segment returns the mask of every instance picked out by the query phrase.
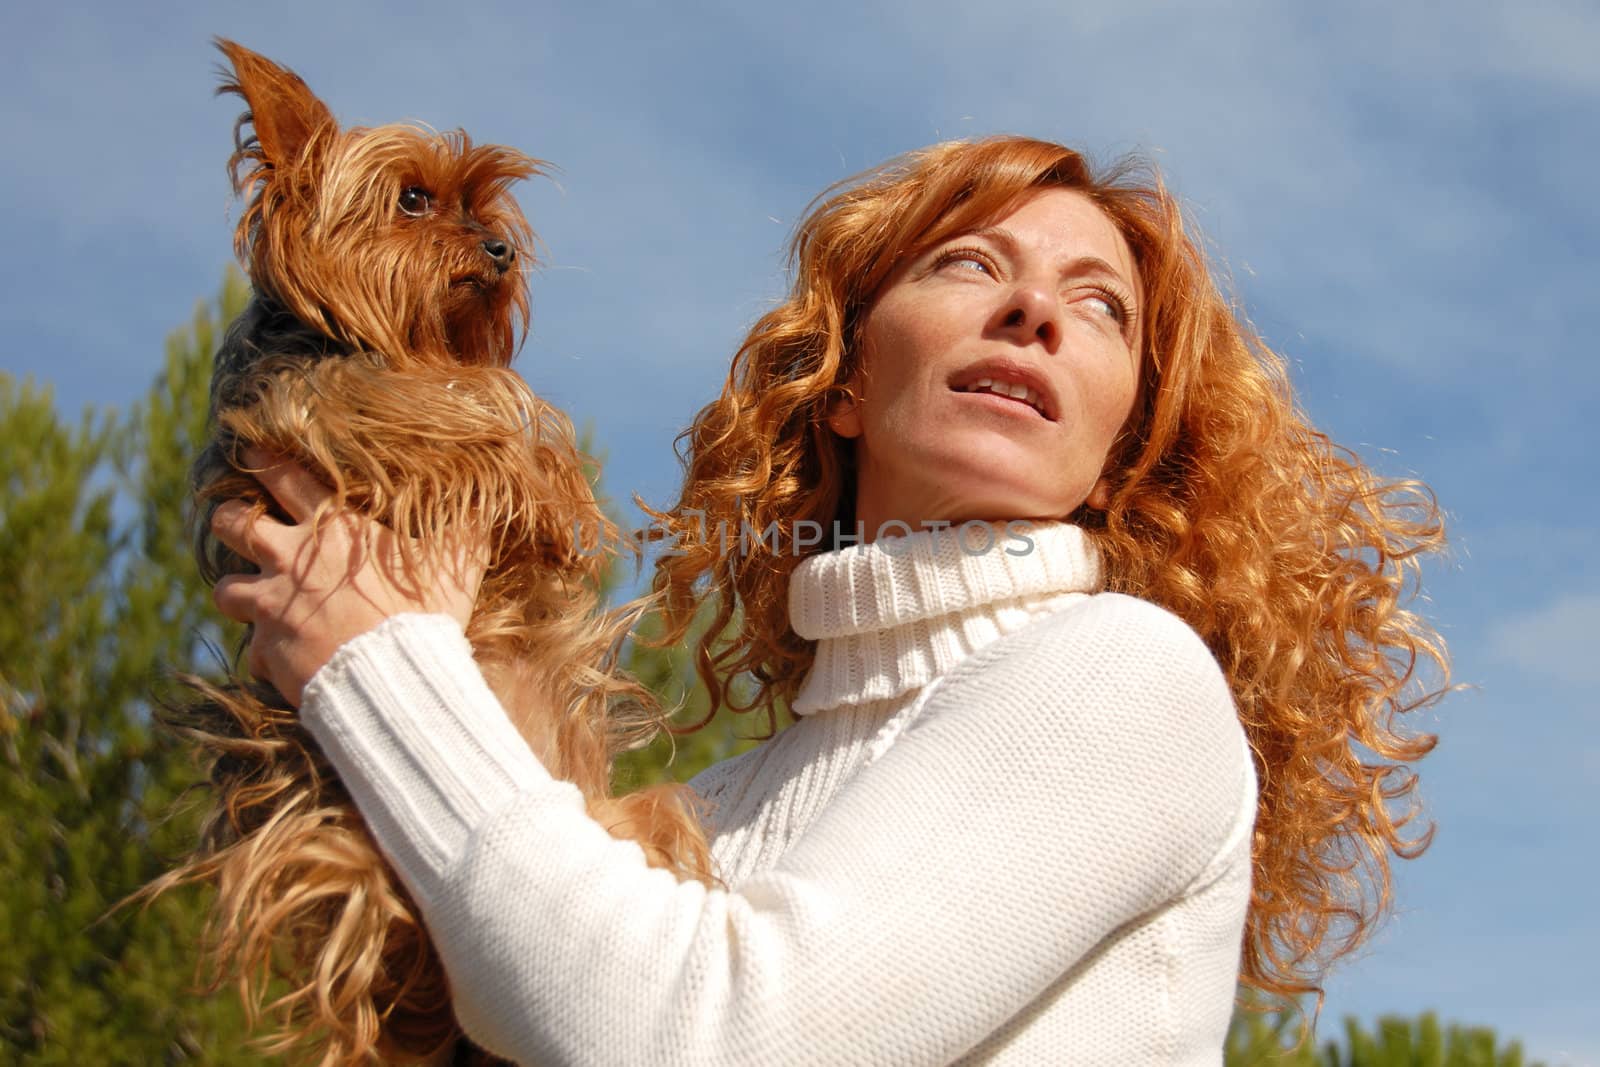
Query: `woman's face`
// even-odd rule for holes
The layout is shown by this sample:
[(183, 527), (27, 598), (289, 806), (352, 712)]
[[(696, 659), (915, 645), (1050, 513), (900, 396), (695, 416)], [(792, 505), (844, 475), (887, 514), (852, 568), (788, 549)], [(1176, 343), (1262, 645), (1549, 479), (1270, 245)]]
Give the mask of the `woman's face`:
[(1108, 498), (1101, 476), (1112, 443), (1130, 413), (1138, 381), (1138, 276), (1130, 250), (1117, 228), (1085, 195), (1065, 188), (1043, 190), (993, 225), (948, 239), (896, 269), (870, 309), (862, 329), (858, 376), (850, 382), (858, 401), (838, 403), (827, 418), (831, 429), (854, 442), (857, 477), (857, 517), (870, 541), (893, 519), (917, 529), (938, 522), (1064, 518), (1086, 501), (1103, 508)]

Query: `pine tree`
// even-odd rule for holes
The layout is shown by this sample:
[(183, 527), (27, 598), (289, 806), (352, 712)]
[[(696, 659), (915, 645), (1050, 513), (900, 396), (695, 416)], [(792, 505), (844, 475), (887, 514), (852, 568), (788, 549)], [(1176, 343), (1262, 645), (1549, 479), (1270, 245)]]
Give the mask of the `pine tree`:
[(1245, 1008), (1236, 1013), (1228, 1034), (1224, 1060), (1227, 1067), (1544, 1067), (1538, 1063), (1525, 1063), (1521, 1042), (1511, 1041), (1502, 1047), (1493, 1029), (1452, 1024), (1442, 1027), (1435, 1012), (1425, 1012), (1413, 1018), (1389, 1015), (1378, 1018), (1376, 1031), (1367, 1029), (1357, 1018), (1345, 1018), (1341, 1042), (1329, 1039), (1318, 1049), (1310, 1042), (1299, 1042), (1303, 1016), (1292, 1010), (1265, 1012)]
[[(628, 671), (654, 693), (679, 726), (704, 723), (703, 727), (686, 734), (661, 733), (645, 748), (623, 754), (617, 762), (615, 779), (620, 792), (664, 781), (685, 781), (710, 765), (753, 748), (768, 728), (764, 711), (740, 714), (721, 708), (707, 721), (711, 705), (709, 692), (692, 666), (697, 637), (708, 628), (713, 618), (709, 604), (683, 643), (670, 647), (650, 647), (649, 642), (658, 639), (664, 628), (658, 615), (646, 615), (634, 632), (645, 640), (630, 641), (624, 661)], [(749, 679), (735, 679), (733, 692), (745, 703), (752, 690)]]
[(126, 416), (89, 412), (73, 427), (57, 416), (50, 391), (0, 374), (0, 604), (0, 825), (0, 861), (11, 875), (0, 889), (0, 1060), (31, 1064), (261, 1063), (240, 1048), (241, 1016), (230, 990), (216, 997), (196, 996), (194, 959), (203, 903), (198, 893), (172, 894), (146, 909), (111, 909), (156, 874), (194, 838), (194, 812), (173, 802), (198, 777), (185, 752), (152, 724), (151, 700), (171, 671), (192, 665), (201, 637), (222, 638), (224, 631), (189, 560), (183, 524), (188, 464), (203, 427), (210, 360), (218, 325), (241, 309), (246, 290), (231, 274), (214, 308), (200, 307), (190, 327), (170, 338), (164, 369), (146, 401)]
[[(620, 793), (667, 781), (685, 781), (711, 765), (753, 748), (768, 729), (766, 713), (737, 714), (722, 708), (708, 718), (711, 696), (692, 665), (696, 642), (714, 620), (714, 605), (707, 601), (685, 640), (672, 647), (654, 647), (664, 628), (658, 613), (645, 613), (623, 651), (623, 667), (655, 695), (676, 728), (705, 724), (689, 733), (662, 731), (644, 748), (624, 753), (615, 761), (613, 787)], [(627, 533), (615, 503), (604, 491), (602, 471), (606, 454), (596, 449), (591, 426), (585, 426), (580, 436), (580, 451), (593, 459), (587, 471), (603, 510), (630, 543), (637, 543), (634, 534)], [(602, 579), (601, 593), (615, 602), (623, 585), (625, 572), (641, 560), (628, 552), (617, 553)], [(744, 703), (754, 690), (750, 678), (734, 679), (733, 692)], [(725, 632), (736, 629), (736, 618)]]

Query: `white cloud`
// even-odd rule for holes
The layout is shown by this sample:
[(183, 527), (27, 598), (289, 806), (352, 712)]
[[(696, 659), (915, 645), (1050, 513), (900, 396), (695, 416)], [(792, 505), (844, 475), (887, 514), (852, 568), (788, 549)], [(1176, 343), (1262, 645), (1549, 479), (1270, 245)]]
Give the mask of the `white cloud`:
[(1496, 657), (1512, 662), (1528, 673), (1580, 685), (1600, 684), (1600, 658), (1595, 649), (1596, 634), (1600, 634), (1600, 594), (1577, 593), (1565, 595), (1536, 610), (1510, 616), (1495, 625), (1490, 634), (1490, 646)]

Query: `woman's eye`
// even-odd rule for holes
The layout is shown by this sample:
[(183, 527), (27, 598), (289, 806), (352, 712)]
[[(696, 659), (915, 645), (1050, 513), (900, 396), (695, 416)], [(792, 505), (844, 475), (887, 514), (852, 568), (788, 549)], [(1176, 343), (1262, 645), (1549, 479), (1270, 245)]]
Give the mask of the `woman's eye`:
[(401, 192), (398, 202), (402, 211), (411, 216), (420, 216), (425, 214), (429, 209), (431, 202), (430, 194), (422, 188), (413, 186), (405, 189)]
[(1125, 312), (1120, 302), (1115, 298), (1106, 294), (1092, 294), (1086, 299), (1089, 304), (1114, 322), (1121, 323), (1125, 318)]
[(958, 265), (962, 268), (972, 270), (992, 277), (995, 273), (992, 263), (987, 257), (975, 251), (958, 249), (945, 253), (940, 259), (940, 266)]

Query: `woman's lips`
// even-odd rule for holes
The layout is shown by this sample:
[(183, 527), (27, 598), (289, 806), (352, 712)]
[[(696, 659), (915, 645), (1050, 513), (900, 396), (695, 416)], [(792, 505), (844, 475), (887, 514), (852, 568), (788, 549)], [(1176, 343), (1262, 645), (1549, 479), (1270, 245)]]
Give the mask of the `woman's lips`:
[(1010, 414), (1028, 414), (1036, 419), (1046, 419), (1045, 413), (1041, 410), (1037, 392), (1024, 386), (1007, 382), (990, 382), (988, 378), (964, 389), (951, 389), (956, 394), (970, 397), (988, 408)]
[(1024, 401), (1047, 421), (1056, 421), (1058, 406), (1054, 388), (1046, 375), (1036, 368), (1011, 357), (990, 357), (971, 364), (951, 376), (947, 384), (952, 390), (969, 393), (991, 392), (999, 396)]

